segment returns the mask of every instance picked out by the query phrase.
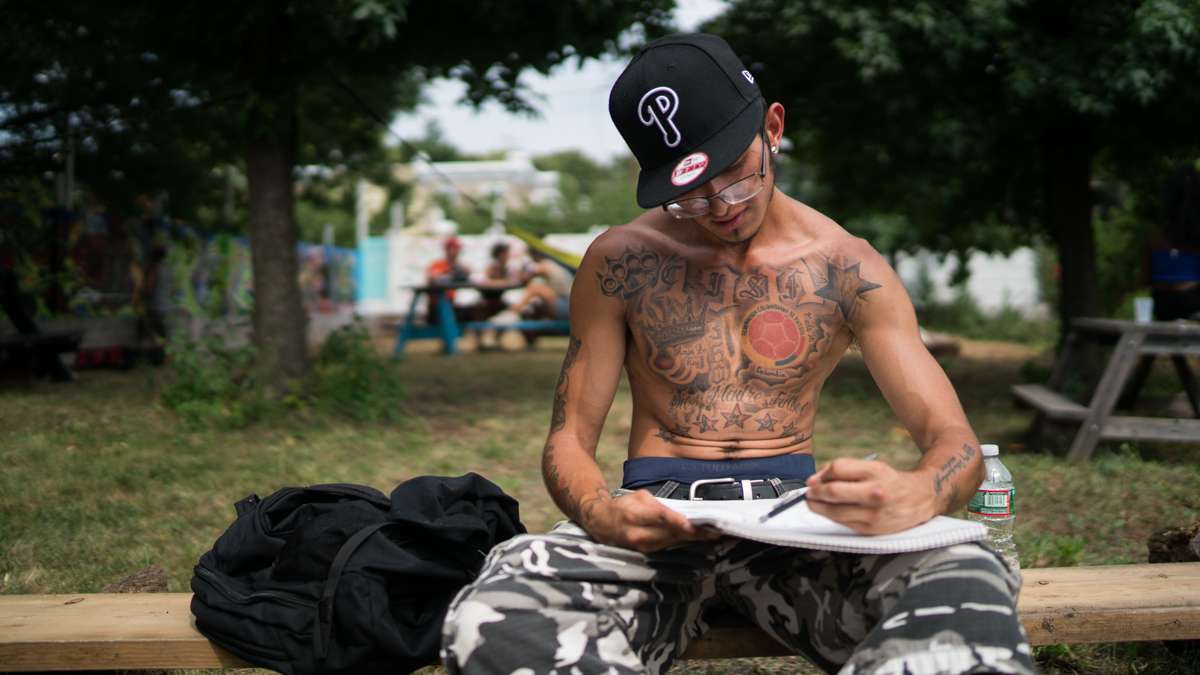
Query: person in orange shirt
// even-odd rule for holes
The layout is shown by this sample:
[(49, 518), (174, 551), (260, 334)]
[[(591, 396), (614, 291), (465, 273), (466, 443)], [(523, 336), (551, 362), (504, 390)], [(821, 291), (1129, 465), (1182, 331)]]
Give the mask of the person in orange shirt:
[[(445, 286), (469, 282), (470, 270), (457, 259), (462, 249), (462, 241), (457, 236), (450, 236), (443, 242), (444, 258), (436, 260), (427, 267), (425, 273), (428, 286)], [(428, 323), (438, 324), (436, 305), (440, 293), (444, 293), (453, 305), (455, 289), (449, 288), (443, 291), (429, 293), (429, 306), (427, 311)], [(456, 317), (461, 320), (469, 320), (473, 314), (474, 309), (455, 306)]]
[[(467, 282), (471, 271), (457, 259), (463, 247), (461, 241), (457, 236), (450, 236), (443, 243), (445, 257), (434, 261), (426, 269), (426, 281), (430, 286)], [(453, 299), (453, 290), (447, 290), (447, 295)]]

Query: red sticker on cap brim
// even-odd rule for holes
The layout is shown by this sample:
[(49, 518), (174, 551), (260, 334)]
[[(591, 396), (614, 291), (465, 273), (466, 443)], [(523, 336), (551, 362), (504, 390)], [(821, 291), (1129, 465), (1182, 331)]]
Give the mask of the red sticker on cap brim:
[(670, 179), (673, 185), (678, 187), (692, 183), (702, 175), (709, 165), (709, 156), (703, 152), (695, 152), (684, 157), (673, 169)]

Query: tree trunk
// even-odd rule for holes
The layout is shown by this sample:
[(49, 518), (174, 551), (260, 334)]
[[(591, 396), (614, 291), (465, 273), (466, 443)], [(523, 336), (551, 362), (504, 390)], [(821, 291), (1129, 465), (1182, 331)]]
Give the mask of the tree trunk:
[(249, 193), (249, 222), (254, 294), (253, 329), (259, 367), (264, 384), (278, 393), (286, 391), (307, 373), (306, 317), (302, 304), (298, 278), (297, 244), (298, 232), (294, 217), (293, 180), (293, 134), (283, 133), (258, 137), (248, 142), (246, 148), (246, 163)]
[(1046, 173), (1046, 224), (1056, 244), (1059, 263), (1059, 292), (1058, 315), (1060, 323), (1060, 341), (1065, 338), (1071, 319), (1084, 316), (1097, 316), (1100, 306), (1097, 285), (1096, 247), (1092, 218), (1091, 176), (1094, 151), (1085, 125), (1081, 120), (1053, 128), (1043, 143), (1043, 163)]

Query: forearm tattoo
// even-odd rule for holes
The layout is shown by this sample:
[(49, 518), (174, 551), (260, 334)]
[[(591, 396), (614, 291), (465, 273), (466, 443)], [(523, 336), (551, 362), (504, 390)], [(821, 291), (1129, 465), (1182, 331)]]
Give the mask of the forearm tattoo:
[[(960, 470), (966, 466), (979, 450), (968, 444), (964, 444), (962, 452), (946, 461), (939, 470), (934, 479), (934, 491), (936, 496), (941, 496), (943, 491), (943, 484), (951, 480)], [(961, 496), (957, 485), (951, 482), (951, 489), (947, 502), (952, 505), (956, 504)]]
[(551, 442), (548, 440), (543, 449), (542, 462), (542, 469), (544, 481), (548, 490), (557, 503), (558, 495), (566, 493), (567, 485), (561, 476), (554, 456), (555, 448)]
[(566, 397), (569, 380), (569, 372), (574, 364), (581, 346), (581, 340), (572, 335), (564, 359), (558, 380), (555, 389), (550, 430), (551, 434), (562, 430), (566, 422)]
[(656, 434), (667, 443), (678, 437), (708, 434), (762, 434), (806, 440), (793, 420), (809, 411), (817, 392), (805, 385), (832, 350), (848, 345), (850, 328), (866, 294), (882, 286), (862, 278), (861, 262), (812, 254), (781, 266), (761, 266), (740, 270), (727, 265), (704, 267), (678, 256), (638, 246), (606, 259), (596, 278), (602, 294), (624, 300), (633, 356), (671, 386), (667, 425)]
[(543, 449), (542, 462), (543, 479), (554, 502), (567, 517), (578, 523), (586, 523), (591, 519), (594, 509), (604, 500), (612, 498), (606, 489), (597, 488), (593, 494), (586, 496), (577, 502), (573, 501), (567, 481), (561, 476), (555, 455), (555, 447), (551, 442), (547, 442)]
[[(565, 427), (566, 419), (566, 396), (569, 383), (569, 375), (575, 363), (581, 344), (581, 340), (571, 335), (555, 389), (549, 437), (551, 437)], [(545, 484), (553, 499), (568, 516), (574, 518), (577, 510), (576, 506), (569, 501), (568, 482), (561, 476), (555, 454), (555, 448), (552, 441), (548, 438), (543, 450), (542, 461), (542, 470)]]

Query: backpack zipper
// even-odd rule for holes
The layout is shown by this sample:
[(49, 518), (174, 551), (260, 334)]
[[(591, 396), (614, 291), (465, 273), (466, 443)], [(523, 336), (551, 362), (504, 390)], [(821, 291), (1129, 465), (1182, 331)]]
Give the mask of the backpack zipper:
[[(268, 514), (275, 504), (292, 494), (291, 490), (302, 491), (314, 491), (320, 493), (337, 495), (338, 497), (362, 499), (378, 507), (386, 513), (390, 506), (390, 502), (385, 495), (371, 488), (350, 484), (321, 484), (319, 485), (281, 489), (264, 499), (257, 500), (255, 518), (261, 532), (270, 536), (278, 536), (274, 529), (269, 522)], [(300, 506), (311, 502), (303, 502)]]
[(217, 573), (203, 566), (197, 565), (195, 569), (196, 573), (230, 600), (243, 603), (260, 599), (274, 599), (290, 605), (313, 609), (317, 608), (317, 603), (306, 599), (299, 595), (282, 591), (263, 590), (250, 593), (242, 593), (233, 588)]

